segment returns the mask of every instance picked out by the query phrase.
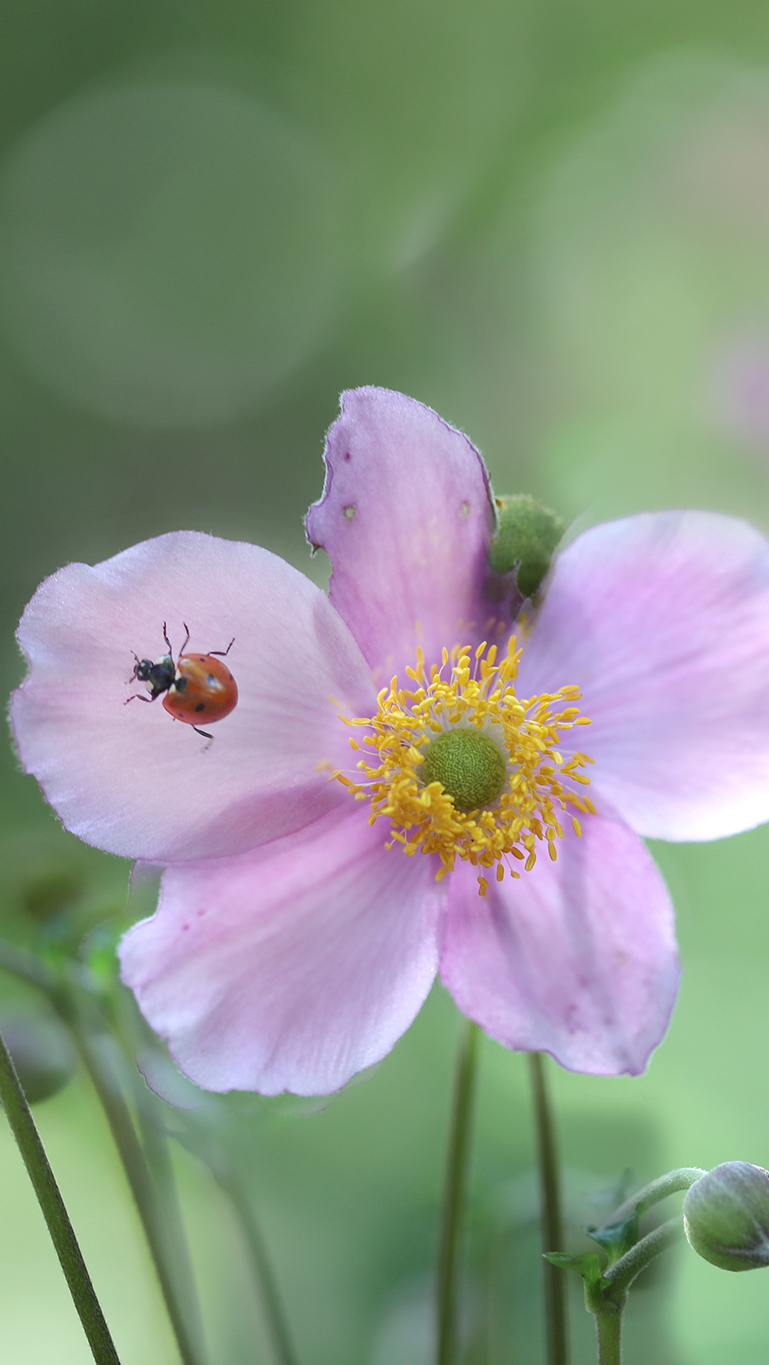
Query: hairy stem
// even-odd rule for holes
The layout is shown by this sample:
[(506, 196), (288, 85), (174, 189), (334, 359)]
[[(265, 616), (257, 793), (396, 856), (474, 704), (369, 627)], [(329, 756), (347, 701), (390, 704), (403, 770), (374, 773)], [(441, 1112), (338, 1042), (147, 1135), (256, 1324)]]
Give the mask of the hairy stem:
[(595, 1317), (598, 1342), (598, 1365), (621, 1365), (622, 1354), (621, 1345), (622, 1316), (626, 1303), (629, 1288), (644, 1268), (682, 1235), (681, 1217), (674, 1217), (652, 1230), (606, 1271), (594, 1285), (586, 1285), (586, 1305)]
[(595, 1313), (598, 1349), (598, 1365), (621, 1365), (622, 1357), (621, 1330), (622, 1326), (622, 1311), (611, 1307)]
[(620, 1305), (629, 1288), (638, 1275), (654, 1259), (683, 1235), (682, 1219), (680, 1215), (670, 1219), (654, 1229), (627, 1252), (612, 1266), (604, 1272), (603, 1281), (612, 1287), (605, 1289), (605, 1298)]
[(119, 1359), (82, 1255), (63, 1200), (45, 1152), (12, 1060), (0, 1035), (0, 1098), (39, 1202), (77, 1311), (97, 1365), (119, 1365)]
[(458, 1048), (443, 1200), (437, 1275), (437, 1365), (453, 1365), (457, 1355), (459, 1324), (459, 1306), (458, 1299), (460, 1251), (469, 1161), (472, 1119), (479, 1044), (479, 1028), (466, 1018), (462, 1023)]
[(678, 1168), (653, 1181), (628, 1198), (615, 1210), (606, 1222), (615, 1223), (622, 1221), (637, 1211), (639, 1216), (656, 1203), (678, 1191), (687, 1190), (707, 1172), (700, 1168)]

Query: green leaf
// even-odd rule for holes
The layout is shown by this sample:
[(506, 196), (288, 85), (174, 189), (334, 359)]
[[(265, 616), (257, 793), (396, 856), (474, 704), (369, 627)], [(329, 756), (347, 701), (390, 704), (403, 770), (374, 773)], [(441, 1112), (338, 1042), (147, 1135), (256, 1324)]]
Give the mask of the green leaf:
[(575, 1270), (581, 1275), (588, 1289), (596, 1288), (603, 1278), (602, 1269), (598, 1255), (592, 1251), (575, 1256), (564, 1253), (545, 1253), (544, 1258), (553, 1265)]
[(599, 1228), (587, 1227), (587, 1234), (604, 1249), (608, 1257), (607, 1268), (613, 1265), (639, 1241), (639, 1214), (637, 1208), (629, 1217), (616, 1223), (605, 1225)]

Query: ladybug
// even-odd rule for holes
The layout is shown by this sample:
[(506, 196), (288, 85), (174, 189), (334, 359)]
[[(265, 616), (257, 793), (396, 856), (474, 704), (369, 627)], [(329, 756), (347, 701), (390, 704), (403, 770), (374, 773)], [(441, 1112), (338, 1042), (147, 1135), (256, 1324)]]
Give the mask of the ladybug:
[(212, 736), (200, 728), (196, 722), (205, 720), (209, 724), (221, 720), (231, 713), (238, 701), (238, 687), (233, 675), (222, 661), (228, 655), (234, 641), (234, 637), (225, 651), (211, 651), (206, 654), (184, 654), (190, 635), (189, 627), (183, 623), (187, 633), (175, 664), (165, 622), (163, 633), (168, 652), (156, 660), (140, 659), (134, 652), (135, 664), (131, 680), (135, 679), (148, 684), (150, 695), (132, 694), (125, 702), (138, 699), (151, 703), (164, 693), (163, 706), (174, 718), (191, 725), (197, 732), (210, 740)]

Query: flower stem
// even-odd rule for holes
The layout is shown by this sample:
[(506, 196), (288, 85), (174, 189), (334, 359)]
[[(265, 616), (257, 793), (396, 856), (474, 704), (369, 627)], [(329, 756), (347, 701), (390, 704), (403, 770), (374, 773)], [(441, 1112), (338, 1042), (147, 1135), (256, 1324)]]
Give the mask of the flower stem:
[(119, 1359), (84, 1261), (69, 1217), (11, 1058), (0, 1035), (0, 1098), (39, 1202), (77, 1311), (97, 1365), (119, 1365)]
[[(563, 1252), (563, 1227), (559, 1168), (553, 1118), (546, 1080), (543, 1053), (530, 1052), (529, 1062), (533, 1099), (542, 1211), (542, 1239), (544, 1252)], [(567, 1304), (567, 1281), (560, 1268), (544, 1261), (544, 1278), (548, 1365), (568, 1365), (569, 1357)]]
[(261, 1299), (264, 1322), (276, 1365), (298, 1365), (276, 1280), (261, 1230), (247, 1193), (232, 1168), (228, 1166), (227, 1170), (214, 1172), (214, 1177), (231, 1201), (249, 1251), (254, 1275)]
[(463, 1019), (461, 1029), (456, 1064), (453, 1101), (443, 1200), (437, 1275), (437, 1365), (453, 1365), (457, 1355), (459, 1318), (458, 1303), (459, 1257), (469, 1159), (472, 1116), (478, 1057), (479, 1029), (471, 1020)]
[(621, 1332), (622, 1326), (622, 1312), (611, 1307), (595, 1314), (598, 1346), (598, 1365), (621, 1365), (622, 1357)]
[[(127, 1177), (154, 1264), (183, 1365), (203, 1365), (203, 1352), (193, 1339), (178, 1287), (178, 1268), (169, 1252), (166, 1217), (128, 1106), (115, 1074), (115, 1069), (105, 1050), (109, 1040), (102, 1023), (91, 1028), (84, 1025), (78, 1001), (82, 991), (62, 974), (54, 972), (28, 952), (0, 938), (0, 966), (43, 991), (70, 1030), (103, 1109)], [(89, 997), (88, 1004), (92, 1010), (97, 1002)]]
[(640, 1215), (655, 1204), (673, 1193), (683, 1190), (687, 1190), (706, 1173), (702, 1168), (678, 1168), (656, 1179), (628, 1198), (614, 1211), (608, 1221), (612, 1223), (621, 1222), (635, 1212)]
[(81, 1056), (103, 1109), (127, 1177), (154, 1264), (183, 1365), (200, 1365), (204, 1358), (202, 1346), (195, 1342), (189, 1328), (167, 1252), (165, 1224), (155, 1185), (150, 1173), (145, 1155), (135, 1129), (131, 1113), (104, 1049), (107, 1038), (93, 1039), (78, 1020), (71, 1018), (70, 1023)]
[[(140, 1095), (135, 1097), (142, 1143), (160, 1207), (159, 1212), (162, 1228), (165, 1261), (173, 1268), (175, 1290), (180, 1313), (186, 1325), (187, 1336), (194, 1341), (203, 1342), (203, 1326), (195, 1286), (195, 1280), (171, 1158), (166, 1130), (151, 1106)], [(138, 1086), (146, 1089), (145, 1081), (133, 1067)]]
[[(586, 1282), (586, 1306), (595, 1316), (598, 1344), (598, 1365), (621, 1365), (622, 1356), (621, 1345), (622, 1317), (627, 1300), (629, 1288), (640, 1273), (654, 1259), (683, 1235), (682, 1221), (679, 1215), (658, 1226), (633, 1246), (590, 1287)], [(667, 1194), (683, 1187), (671, 1182)], [(666, 1176), (653, 1184), (661, 1188)], [(681, 1176), (682, 1172), (672, 1172), (671, 1177)], [(646, 1195), (643, 1190), (638, 1197)]]
[(641, 1271), (654, 1259), (683, 1236), (682, 1219), (679, 1215), (656, 1227), (627, 1252), (612, 1266), (604, 1272), (603, 1282), (607, 1287), (603, 1298), (621, 1308), (628, 1290)]

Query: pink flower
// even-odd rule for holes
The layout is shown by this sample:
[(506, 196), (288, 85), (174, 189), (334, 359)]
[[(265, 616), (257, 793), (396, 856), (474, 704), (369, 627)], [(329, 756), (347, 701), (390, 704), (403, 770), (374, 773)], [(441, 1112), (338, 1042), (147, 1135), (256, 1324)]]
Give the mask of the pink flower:
[[(307, 516), (308, 535), (334, 562), (329, 596), (267, 550), (187, 531), (160, 536), (94, 567), (72, 564), (43, 583), (25, 612), (18, 635), (31, 667), (11, 711), (19, 752), (68, 829), (100, 849), (166, 866), (158, 912), (129, 931), (120, 949), (124, 979), (188, 1076), (207, 1088), (328, 1093), (387, 1053), (417, 1014), (437, 971), (461, 1009), (508, 1048), (548, 1050), (566, 1068), (602, 1074), (640, 1071), (667, 1028), (679, 972), (669, 895), (641, 836), (693, 841), (727, 835), (769, 819), (769, 545), (744, 522), (696, 511), (640, 515), (587, 530), (557, 556), (544, 600), (525, 627), (517, 678), (506, 654), (511, 624), (493, 620), (483, 591), (494, 516), (482, 459), (467, 439), (417, 402), (382, 389), (349, 392), (328, 437), (326, 490)], [(241, 699), (208, 744), (157, 705), (124, 705), (134, 658), (162, 654), (164, 621), (177, 648), (187, 621), (194, 650), (226, 649)], [(436, 736), (472, 730), (502, 758), (501, 782), (475, 812), (456, 810), (422, 764)], [(459, 644), (471, 648), (466, 669), (454, 649)]]

